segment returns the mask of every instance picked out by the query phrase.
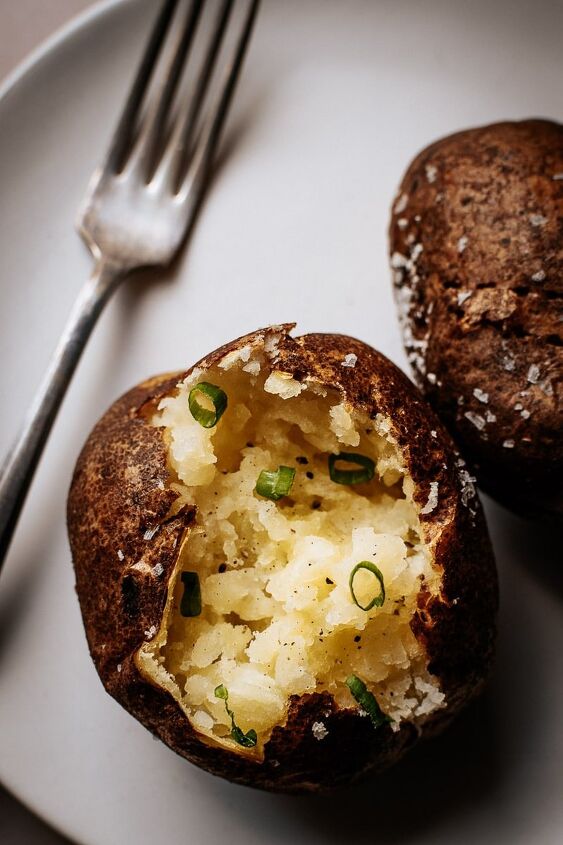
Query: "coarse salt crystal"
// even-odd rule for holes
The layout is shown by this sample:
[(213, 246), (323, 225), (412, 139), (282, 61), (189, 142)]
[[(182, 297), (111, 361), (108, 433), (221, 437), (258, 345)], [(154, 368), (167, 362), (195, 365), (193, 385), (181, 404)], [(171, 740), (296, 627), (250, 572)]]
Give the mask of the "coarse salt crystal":
[(423, 245), (419, 243), (415, 245), (411, 251), (411, 262), (415, 263), (420, 255), (423, 251)]
[(148, 529), (144, 532), (143, 539), (147, 541), (151, 540), (153, 536), (158, 532), (159, 526), (157, 526), (151, 529)]
[(404, 211), (408, 203), (408, 194), (402, 194), (398, 199), (394, 207), (394, 213), (399, 214)]
[(469, 420), (478, 430), (482, 430), (486, 424), (486, 420), (480, 415), (470, 411), (464, 413), (465, 418)]
[(437, 434), (436, 430), (431, 430), (431, 435), (433, 438), (437, 438)]
[(527, 419), (531, 416), (531, 412), (529, 410), (525, 409), (524, 408), (521, 412), (521, 416), (523, 419)]
[(514, 371), (515, 367), (515, 361), (514, 359), (509, 357), (510, 356), (505, 356), (503, 359), (503, 365), (504, 369), (510, 372), (510, 371)]
[(540, 371), (538, 365), (532, 364), (529, 368), (527, 375), (527, 380), (531, 383), (536, 385), (540, 378)]
[(312, 724), (312, 731), (313, 735), (316, 739), (320, 741), (328, 735), (328, 731), (324, 723), (319, 721), (317, 721)]
[(398, 252), (394, 252), (391, 258), (391, 267), (394, 269), (399, 269), (408, 266), (408, 260), (405, 256)]
[(436, 384), (437, 380), (437, 378), (436, 374), (435, 374), (431, 372), (427, 373), (427, 379), (432, 385)]
[(504, 448), (514, 448), (515, 442), (514, 440), (510, 439), (506, 439), (502, 444)]
[(485, 414), (486, 421), (489, 422), (495, 422), (497, 419), (496, 415), (489, 410), (487, 410)]
[(539, 270), (531, 276), (532, 281), (534, 281), (538, 282), (542, 281), (546, 278), (546, 274), (544, 270)]
[(549, 220), (544, 216), (538, 213), (529, 215), (529, 220), (532, 226), (539, 227), (545, 225)]
[(464, 235), (460, 237), (457, 243), (457, 250), (459, 254), (463, 253), (463, 252), (466, 248), (468, 244), (468, 237)]
[(397, 224), (400, 230), (401, 229), (402, 230), (406, 228), (408, 224), (408, 219), (403, 217), (397, 220)]
[(433, 183), (436, 181), (438, 169), (435, 165), (429, 164), (431, 165), (426, 165), (425, 169), (426, 177), (429, 183)]
[(164, 569), (161, 563), (159, 561), (153, 568), (153, 574), (157, 577), (158, 577), (163, 574)]
[(118, 673), (121, 673), (122, 669), (122, 665), (123, 664), (119, 663), (116, 668)]
[(488, 403), (489, 398), (489, 394), (485, 392), (478, 388), (473, 389), (473, 394), (480, 402), (484, 404)]
[(155, 625), (151, 625), (150, 628), (144, 631), (144, 634), (147, 639), (152, 639), (156, 633), (156, 629), (157, 630)]
[(552, 176), (552, 179), (556, 181), (559, 180), (563, 180), (563, 172), (559, 173), (557, 173)]
[(348, 353), (345, 357), (343, 361), (341, 362), (341, 366), (351, 368), (355, 367), (357, 360), (357, 355), (353, 353)]
[(117, 552), (117, 556), (119, 560), (119, 561), (123, 561), (125, 556), (121, 549), (120, 548)]
[(459, 291), (457, 294), (457, 302), (458, 306), (462, 306), (464, 302), (472, 296), (472, 291)]

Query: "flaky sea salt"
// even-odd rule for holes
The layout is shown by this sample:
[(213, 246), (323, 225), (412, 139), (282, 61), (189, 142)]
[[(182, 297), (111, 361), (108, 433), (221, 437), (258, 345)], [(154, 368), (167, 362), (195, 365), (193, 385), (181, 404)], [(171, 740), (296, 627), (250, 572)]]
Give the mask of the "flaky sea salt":
[(539, 227), (545, 225), (549, 220), (544, 216), (538, 213), (529, 215), (529, 220), (532, 226)]
[(426, 177), (429, 183), (435, 183), (437, 176), (437, 166), (430, 164), (425, 166)]
[(480, 402), (484, 404), (488, 403), (489, 399), (489, 394), (478, 388), (473, 389), (473, 394)]
[(538, 282), (542, 281), (546, 278), (546, 274), (544, 270), (539, 270), (531, 276), (532, 281)]
[(437, 377), (435, 373), (431, 372), (427, 373), (427, 379), (431, 384), (435, 385), (437, 381)]
[(468, 291), (462, 290), (457, 293), (457, 304), (458, 306), (462, 306), (464, 302), (468, 300), (472, 295), (472, 291)]
[(148, 529), (144, 532), (143, 537), (144, 540), (147, 541), (151, 540), (153, 536), (158, 532), (159, 526), (157, 526), (151, 529)]
[(120, 548), (117, 552), (117, 556), (120, 562), (124, 560), (124, 554)]
[(398, 214), (402, 213), (405, 209), (408, 203), (408, 194), (402, 194), (398, 199), (394, 207), (394, 214)]
[(394, 252), (391, 258), (391, 267), (394, 269), (399, 269), (407, 267), (408, 263), (408, 259), (402, 254), (398, 252)]
[(502, 444), (504, 448), (514, 448), (515, 445), (515, 441), (511, 439), (506, 439)]
[(312, 724), (312, 728), (311, 728), (314, 738), (320, 741), (324, 739), (328, 735), (328, 731), (324, 723), (319, 721), (317, 721)]
[(357, 355), (353, 353), (348, 353), (345, 357), (343, 361), (341, 362), (341, 366), (351, 368), (355, 367), (357, 360)]
[(469, 420), (478, 430), (482, 430), (486, 424), (486, 420), (482, 416), (471, 411), (469, 411), (464, 414), (465, 418)]
[(457, 243), (457, 250), (459, 254), (463, 253), (467, 246), (469, 241), (468, 237), (464, 235), (460, 237)]
[(540, 378), (540, 370), (538, 366), (532, 363), (529, 368), (527, 375), (527, 380), (532, 384), (537, 384)]
[(153, 568), (153, 574), (157, 577), (161, 577), (159, 576), (163, 574), (164, 569), (161, 563), (159, 561)]

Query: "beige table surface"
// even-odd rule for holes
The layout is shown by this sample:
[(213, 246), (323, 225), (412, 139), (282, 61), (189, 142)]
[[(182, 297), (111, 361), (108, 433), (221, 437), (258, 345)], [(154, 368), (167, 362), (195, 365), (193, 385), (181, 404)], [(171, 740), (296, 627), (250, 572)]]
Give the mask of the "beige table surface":
[[(87, 7), (93, 5), (93, 0), (0, 0), (0, 82), (39, 44), (53, 32)], [(65, 845), (69, 842), (42, 823), (11, 796), (0, 786), (0, 844), (5, 845)]]

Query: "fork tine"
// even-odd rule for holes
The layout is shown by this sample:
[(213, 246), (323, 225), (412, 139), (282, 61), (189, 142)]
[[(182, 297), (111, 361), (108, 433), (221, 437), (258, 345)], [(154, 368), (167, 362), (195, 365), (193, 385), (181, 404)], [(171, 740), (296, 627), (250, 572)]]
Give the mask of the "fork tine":
[[(175, 174), (178, 180), (178, 199), (184, 202), (188, 200), (195, 211), (202, 197), (208, 169), (210, 165), (224, 125), (240, 73), (259, 5), (260, 0), (250, 0), (243, 24), (216, 100), (210, 107), (209, 114), (201, 129), (193, 156), (186, 174), (182, 181), (182, 173), (177, 170)], [(173, 168), (180, 164), (180, 160), (176, 159)], [(178, 155), (183, 156), (183, 148)]]
[(191, 6), (172, 51), (161, 87), (160, 91), (156, 93), (146, 118), (146, 129), (138, 139), (141, 171), (148, 183), (158, 161), (159, 151), (164, 133), (167, 117), (196, 31), (202, 8), (203, 0), (192, 0)]
[(151, 33), (145, 51), (109, 148), (102, 170), (116, 173), (120, 171), (122, 167), (131, 143), (136, 120), (149, 82), (158, 59), (160, 51), (176, 8), (178, 0), (165, 0)]
[(233, 6), (233, 0), (224, 0), (219, 11), (204, 60), (196, 80), (194, 88), (185, 104), (185, 116), (178, 118), (170, 144), (170, 154), (174, 160), (173, 182), (178, 183), (179, 175), (185, 171), (196, 125), (201, 111), (202, 104), (210, 83), (217, 58)]

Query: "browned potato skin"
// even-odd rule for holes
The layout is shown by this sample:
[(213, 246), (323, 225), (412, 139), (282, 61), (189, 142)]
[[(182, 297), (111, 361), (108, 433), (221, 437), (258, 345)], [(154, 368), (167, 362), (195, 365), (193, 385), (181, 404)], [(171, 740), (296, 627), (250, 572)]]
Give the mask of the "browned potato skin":
[[(418, 729), (406, 723), (395, 733), (387, 726), (374, 731), (369, 720), (352, 709), (339, 711), (328, 694), (307, 695), (293, 700), (286, 727), (274, 729), (262, 763), (209, 744), (196, 733), (170, 694), (146, 681), (138, 672), (133, 656), (146, 638), (144, 632), (160, 623), (166, 600), (168, 583), (183, 534), (191, 529), (194, 511), (165, 520), (176, 494), (167, 488), (169, 479), (162, 433), (147, 421), (158, 402), (186, 373), (147, 380), (117, 401), (95, 426), (77, 462), (68, 500), (68, 527), (80, 603), (91, 654), (106, 690), (167, 745), (200, 767), (235, 782), (278, 791), (293, 792), (326, 790), (354, 781), (368, 772), (381, 770), (400, 757), (418, 739)], [(395, 435), (407, 453), (410, 471), (418, 486), (417, 500), (426, 503), (431, 479), (439, 482), (439, 507), (421, 518), (427, 541), (436, 543), (435, 559), (444, 569), (442, 601), (420, 594), (419, 611), (413, 625), (417, 637), (426, 643), (432, 672), (439, 676), (449, 703), (422, 727), (426, 735), (444, 726), (467, 699), (479, 692), (492, 659), (497, 601), (496, 570), (479, 501), (471, 498), (474, 515), (460, 501), (461, 488), (450, 438), (409, 381), (388, 359), (359, 341), (345, 336), (313, 334), (294, 339), (285, 333), (280, 343), (276, 366), (300, 380), (311, 375), (327, 386), (339, 388), (349, 403), (373, 416), (380, 411), (395, 420)], [(228, 351), (245, 345), (264, 331), (238, 339), (207, 356), (195, 366), (209, 367)], [(144, 574), (129, 568), (141, 558), (151, 566), (162, 564), (161, 577)], [(321, 717), (329, 732), (322, 742), (312, 737), (312, 723)], [(359, 356), (355, 369), (340, 366), (347, 352)], [(143, 539), (144, 531), (159, 525), (160, 529), (149, 542)], [(124, 561), (118, 559), (117, 550), (123, 550)]]
[[(501, 501), (526, 515), (543, 514), (563, 522), (563, 442), (562, 433), (563, 389), (562, 313), (563, 279), (563, 181), (552, 177), (563, 172), (563, 125), (542, 119), (507, 122), (461, 132), (430, 145), (415, 158), (404, 176), (397, 196), (408, 195), (406, 208), (393, 213), (390, 229), (390, 251), (409, 257), (415, 245), (420, 254), (412, 266), (394, 271), (398, 299), (412, 291), (410, 306), (402, 317), (406, 321), (405, 344), (419, 384), (470, 460), (483, 487)], [(497, 417), (479, 430), (465, 415), (467, 411), (485, 418), (487, 409)], [(531, 364), (539, 368), (540, 377), (536, 385), (527, 380)], [(426, 338), (426, 353), (419, 356), (412, 342)], [(490, 395), (486, 405), (473, 395), (475, 388)], [(460, 251), (460, 238), (467, 238), (466, 247)], [(460, 303), (458, 297), (467, 293), (472, 294)], [(435, 384), (428, 381), (428, 373), (435, 375)], [(502, 445), (514, 440), (513, 449)]]

